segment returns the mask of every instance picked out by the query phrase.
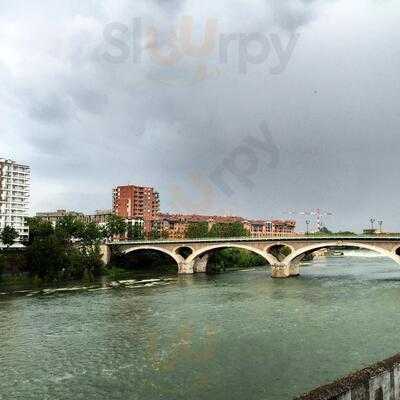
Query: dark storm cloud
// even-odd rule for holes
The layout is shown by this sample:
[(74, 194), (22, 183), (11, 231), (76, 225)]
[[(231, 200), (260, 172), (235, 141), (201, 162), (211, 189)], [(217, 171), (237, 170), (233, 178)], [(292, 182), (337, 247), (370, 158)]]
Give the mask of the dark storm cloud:
[[(394, 199), (398, 196), (397, 149), (400, 145), (397, 133), (400, 122), (398, 69), (400, 49), (396, 18), (399, 11), (394, 2), (353, 1), (253, 0), (246, 2), (223, 1), (200, 5), (194, 1), (104, 1), (71, 2), (57, 9), (54, 2), (31, 1), (26, 8), (9, 4), (0, 18), (3, 48), (0, 57), (0, 110), (4, 116), (0, 134), (1, 146), (6, 155), (31, 164), (33, 173), (33, 210), (49, 208), (76, 208), (87, 211), (110, 206), (112, 185), (128, 183), (154, 185), (161, 191), (162, 209), (240, 214), (252, 217), (280, 217), (286, 209), (324, 208), (336, 213), (330, 226), (361, 228), (371, 215), (390, 220), (394, 230), (400, 223)], [(219, 35), (238, 35), (230, 44), (227, 63), (219, 59), (219, 36), (215, 40), (213, 51), (205, 56), (188, 55), (178, 46), (181, 57), (166, 66), (155, 57), (154, 50), (168, 56), (171, 46), (165, 35), (161, 39), (162, 47), (146, 46), (145, 28), (153, 25), (160, 32), (176, 31), (183, 16), (194, 17), (194, 45), (202, 45), (207, 19), (217, 18)], [(128, 28), (121, 36), (127, 56), (122, 63), (111, 63), (104, 60), (104, 29), (114, 21)], [(300, 34), (285, 68), (278, 75), (270, 72), (280, 62), (276, 49), (285, 50), (294, 34)], [(142, 18), (141, 62), (134, 62), (133, 18)], [(257, 63), (260, 47), (242, 47), (249, 34), (265, 47), (265, 61)], [(239, 63), (245, 49), (247, 73), (239, 73)], [(263, 121), (268, 125), (272, 137), (265, 137), (259, 127)], [(229, 195), (214, 178), (216, 173), (231, 190)], [(280, 40), (279, 45), (272, 46), (271, 33)], [(277, 161), (272, 163), (269, 147), (275, 152)]]

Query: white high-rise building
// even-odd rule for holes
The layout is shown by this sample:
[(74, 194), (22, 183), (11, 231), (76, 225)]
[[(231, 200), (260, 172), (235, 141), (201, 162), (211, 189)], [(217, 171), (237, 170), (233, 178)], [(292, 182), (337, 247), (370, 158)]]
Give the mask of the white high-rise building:
[(28, 228), (25, 222), (29, 205), (30, 181), (30, 168), (24, 165), (20, 165), (11, 160), (0, 158), (0, 231), (6, 226), (11, 226), (17, 231), (20, 236), (20, 240), (26, 239), (29, 234)]

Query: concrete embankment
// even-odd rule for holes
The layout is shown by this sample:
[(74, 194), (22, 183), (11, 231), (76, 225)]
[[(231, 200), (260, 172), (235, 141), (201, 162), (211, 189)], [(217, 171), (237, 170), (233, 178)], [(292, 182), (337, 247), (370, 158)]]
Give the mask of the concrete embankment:
[(330, 384), (318, 388), (295, 399), (296, 400), (400, 400), (400, 353), (392, 357), (349, 375)]

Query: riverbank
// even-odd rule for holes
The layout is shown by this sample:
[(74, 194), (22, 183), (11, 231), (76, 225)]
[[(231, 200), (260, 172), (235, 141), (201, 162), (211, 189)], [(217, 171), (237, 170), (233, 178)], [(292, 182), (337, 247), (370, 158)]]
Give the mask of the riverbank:
[[(95, 269), (92, 273), (90, 269), (86, 269), (84, 264), (79, 267), (82, 271), (79, 275), (81, 279), (73, 279), (77, 274), (67, 274), (62, 270), (56, 275), (50, 274), (40, 277), (31, 273), (28, 262), (28, 255), (22, 252), (18, 253), (12, 252), (6, 260), (5, 272), (0, 277), (0, 290), (12, 292), (12, 291), (28, 289), (36, 289), (40, 290), (55, 287), (83, 285), (87, 286), (96, 282), (109, 281), (116, 281), (126, 279), (132, 276), (132, 274), (145, 276), (154, 275), (167, 275), (175, 276), (177, 273), (177, 266), (171, 263), (163, 254), (155, 253), (146, 254), (139, 257), (124, 257), (120, 255), (115, 255), (112, 260), (114, 264)], [(208, 274), (217, 274), (230, 271), (261, 266), (266, 262), (259, 255), (240, 249), (225, 249), (210, 256), (207, 271)]]

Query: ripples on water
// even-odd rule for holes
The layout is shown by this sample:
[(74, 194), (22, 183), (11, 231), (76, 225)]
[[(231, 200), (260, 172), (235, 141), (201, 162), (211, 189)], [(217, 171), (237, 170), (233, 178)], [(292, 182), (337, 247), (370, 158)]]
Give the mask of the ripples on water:
[(264, 269), (228, 273), (215, 276), (191, 276), (143, 282), (133, 281), (127, 288), (103, 290), (97, 287), (41, 294), (21, 293), (18, 297), (0, 296), (0, 399), (66, 399), (148, 400), (157, 399), (289, 399), (302, 392), (399, 351), (398, 335), (400, 292), (400, 268), (390, 260), (365, 253), (352, 253), (345, 257), (322, 259), (302, 268), (301, 277), (285, 280), (272, 280)]

